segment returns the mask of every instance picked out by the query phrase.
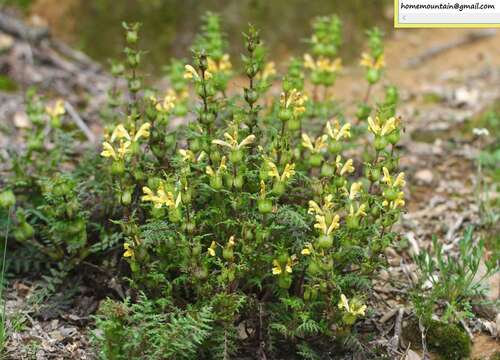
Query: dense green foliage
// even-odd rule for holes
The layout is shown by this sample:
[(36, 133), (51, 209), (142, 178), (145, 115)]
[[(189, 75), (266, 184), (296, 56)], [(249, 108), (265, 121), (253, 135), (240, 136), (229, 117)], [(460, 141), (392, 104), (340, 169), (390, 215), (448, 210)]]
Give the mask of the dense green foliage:
[[(366, 301), (372, 278), (385, 263), (383, 253), (397, 235), (391, 230), (404, 206), (404, 174), (398, 172), (397, 146), (401, 129), (400, 119), (395, 116), (398, 93), (392, 86), (377, 106), (369, 105), (370, 89), (380, 81), (384, 67), (384, 51), (380, 30), (368, 31), (369, 52), (363, 54), (361, 65), (366, 68), (367, 92), (352, 123), (347, 120), (339, 103), (332, 97), (332, 88), (342, 67), (338, 52), (342, 42), (342, 23), (336, 16), (316, 18), (310, 42), (311, 53), (290, 61), (283, 77), (278, 75), (273, 63), (266, 62), (266, 51), (253, 25), (244, 33), (245, 53), (242, 57), (245, 86), (232, 67), (219, 17), (209, 13), (193, 48), (192, 65), (174, 59), (166, 69), (171, 87), (165, 94), (145, 86), (139, 70), (144, 53), (138, 46), (140, 25), (124, 24), (127, 44), (124, 63), (113, 63), (112, 74), (127, 79), (127, 92), (110, 88), (108, 107), (102, 111), (105, 131), (102, 149), (79, 157), (71, 145), (75, 135), (68, 131), (63, 100), (45, 108), (33, 92), (28, 95), (28, 115), (33, 127), (26, 134), (26, 148), (13, 155), (12, 169), (0, 195), (2, 212), (16, 206), (14, 236), (19, 246), (12, 261), (23, 264), (16, 256), (59, 269), (57, 275), (71, 272), (87, 259), (119, 251), (129, 266), (131, 294), (141, 293), (122, 303), (111, 300), (104, 302), (97, 318), (96, 344), (103, 359), (134, 359), (229, 358), (248, 352), (261, 355), (312, 358), (338, 351), (341, 343), (355, 343), (356, 323), (368, 314)], [(280, 83), (280, 97), (272, 95)], [(171, 124), (181, 118), (180, 127)]]

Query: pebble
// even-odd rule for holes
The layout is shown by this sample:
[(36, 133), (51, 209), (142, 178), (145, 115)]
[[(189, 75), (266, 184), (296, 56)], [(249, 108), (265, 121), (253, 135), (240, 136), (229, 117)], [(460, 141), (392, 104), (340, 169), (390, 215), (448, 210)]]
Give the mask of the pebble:
[(415, 179), (418, 183), (426, 185), (428, 185), (432, 183), (434, 179), (434, 176), (432, 171), (428, 169), (424, 169), (417, 171), (415, 174)]

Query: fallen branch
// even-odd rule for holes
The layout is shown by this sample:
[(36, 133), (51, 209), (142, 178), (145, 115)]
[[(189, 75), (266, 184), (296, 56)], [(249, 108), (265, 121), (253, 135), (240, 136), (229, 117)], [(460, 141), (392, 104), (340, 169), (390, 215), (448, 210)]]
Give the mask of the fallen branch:
[(0, 12), (0, 30), (13, 36), (29, 42), (34, 42), (36, 43), (45, 38), (49, 37), (49, 32), (48, 28), (44, 27), (32, 27), (25, 24), (21, 21), (3, 12)]
[(408, 60), (404, 67), (408, 68), (412, 68), (421, 65), (427, 61), (447, 51), (460, 46), (468, 45), (473, 43), (495, 35), (497, 31), (494, 29), (485, 29), (468, 33), (463, 37), (451, 42), (446, 44), (442, 44), (434, 46), (420, 54)]
[(389, 340), (389, 345), (388, 343), (389, 351), (390, 353), (394, 354), (398, 353), (399, 345), (401, 336), (402, 328), (402, 321), (405, 310), (404, 308), (399, 308), (397, 317), (396, 317), (393, 337)]
[(65, 101), (65, 107), (67, 111), (71, 118), (80, 129), (85, 135), (90, 142), (95, 142), (96, 140), (95, 136), (89, 128), (85, 123), (71, 104), (67, 101)]

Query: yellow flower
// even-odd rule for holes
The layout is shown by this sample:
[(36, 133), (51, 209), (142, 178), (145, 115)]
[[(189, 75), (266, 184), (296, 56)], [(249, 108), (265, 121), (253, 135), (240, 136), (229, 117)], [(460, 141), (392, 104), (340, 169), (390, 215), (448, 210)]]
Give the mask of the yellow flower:
[(148, 139), (150, 135), (150, 131), (151, 125), (150, 123), (143, 123), (135, 135), (133, 139), (134, 142), (136, 142), (141, 138)]
[(351, 202), (350, 207), (349, 215), (358, 217), (361, 216), (365, 216), (367, 215), (366, 212), (367, 205), (365, 204), (360, 205), (356, 211), (355, 212), (354, 206)]
[(170, 208), (174, 209), (178, 208), (181, 203), (182, 198), (180, 191), (175, 199), (173, 192), (169, 192), (165, 192), (162, 184), (155, 194), (150, 188), (145, 186), (142, 190), (145, 195), (141, 196), (143, 201), (149, 201), (153, 203), (155, 208), (160, 208), (165, 205)]
[(197, 72), (194, 67), (188, 64), (189, 65), (185, 65), (185, 69), (184, 76), (185, 79), (193, 79), (199, 80), (200, 78)]
[(247, 146), (251, 144), (255, 141), (255, 135), (252, 134), (248, 136), (239, 143), (238, 142), (238, 132), (236, 128), (231, 136), (228, 132), (224, 133), (224, 137), (228, 140), (226, 141), (217, 139), (212, 141), (212, 144), (216, 144), (222, 146), (228, 147), (233, 150), (239, 150), (246, 146)]
[(209, 57), (207, 58), (208, 70), (208, 71), (213, 73), (222, 72), (228, 72), (232, 67), (229, 54), (224, 54), (218, 63), (216, 61)]
[(365, 52), (362, 55), (360, 63), (361, 66), (369, 68), (378, 70), (384, 67), (385, 65), (385, 61), (384, 56), (383, 54), (376, 59), (375, 60), (371, 55)]
[(118, 150), (118, 157), (122, 159), (123, 159), (128, 152), (128, 148), (130, 147), (131, 143), (130, 141), (121, 141)]
[(353, 182), (350, 188), (349, 194), (349, 198), (350, 200), (354, 200), (358, 194), (359, 194), (362, 189), (362, 183), (360, 182)]
[(124, 247), (125, 251), (123, 255), (123, 257), (132, 257), (134, 256), (134, 252), (133, 250), (128, 243), (124, 243)]
[(269, 176), (274, 177), (279, 181), (286, 181), (287, 179), (292, 177), (295, 173), (295, 164), (286, 164), (282, 174), (280, 175), (277, 167), (273, 162), (269, 161), (268, 160), (268, 165), (270, 169), (269, 172)]
[(155, 108), (160, 112), (167, 113), (174, 109), (176, 105), (177, 98), (174, 91), (171, 89), (169, 89), (162, 102), (157, 102)]
[(400, 120), (399, 118), (392, 117), (384, 122), (377, 116), (374, 121), (373, 117), (368, 117), (367, 122), (368, 120), (369, 130), (375, 135), (384, 136), (389, 134), (398, 128)]
[(352, 159), (348, 159), (342, 167), (340, 171), (340, 175), (342, 176), (347, 173), (351, 173), (354, 172), (353, 161)]
[(326, 217), (323, 215), (315, 215), (316, 221), (315, 225), (314, 223), (314, 228), (320, 229), (322, 233), (326, 235), (330, 235), (335, 229), (339, 228), (340, 224), (340, 222), (339, 224), (340, 218), (338, 214), (332, 217), (331, 222), (332, 223), (328, 224), (327, 225)]
[(211, 177), (213, 177), (221, 173), (222, 172), (227, 170), (226, 162), (227, 160), (226, 156), (223, 156), (220, 162), (219, 168), (215, 172), (211, 166), (207, 166), (205, 171), (207, 172), (205, 173)]
[[(113, 131), (109, 142), (103, 142), (103, 151), (101, 152), (101, 156), (106, 157), (111, 157), (115, 160), (119, 159), (123, 159), (129, 151), (132, 142), (137, 142), (141, 138), (147, 139), (150, 135), (150, 131), (151, 123), (144, 123), (135, 134), (132, 138), (128, 131), (126, 129), (123, 124), (117, 125)], [(114, 148), (112, 144), (116, 140), (120, 140), (118, 148)]]
[(315, 61), (310, 54), (304, 54), (304, 67), (311, 70), (316, 71), (322, 71), (330, 73), (336, 73), (342, 69), (342, 62), (340, 58), (337, 58), (333, 60), (321, 56)]
[(215, 241), (212, 241), (212, 242), (209, 248), (208, 247), (208, 252), (210, 256), (215, 256), (216, 254), (215, 249), (216, 251), (217, 245)]
[(198, 157), (196, 157), (194, 153), (190, 150), (183, 149), (179, 149), (179, 153), (181, 156), (183, 161), (188, 162), (196, 163), (201, 161), (205, 158), (206, 154), (204, 151), (201, 151)]
[(313, 200), (309, 200), (309, 206), (308, 213), (311, 214), (321, 215), (325, 215), (325, 213), (334, 208), (333, 197), (331, 194), (324, 197), (323, 206), (321, 207)]
[(126, 139), (130, 141), (132, 139), (131, 138), (128, 132), (125, 128), (123, 124), (120, 124), (116, 126), (112, 133), (110, 141), (113, 142), (117, 139)]
[(111, 144), (107, 143), (109, 142), (105, 142), (101, 145), (103, 145), (103, 150), (100, 155), (104, 157), (111, 157), (115, 160), (117, 160), (117, 156), (115, 151)]
[(65, 108), (64, 101), (60, 99), (58, 99), (53, 106), (46, 106), (45, 111), (46, 109), (47, 114), (52, 117), (57, 117), (65, 114)]
[[(280, 275), (283, 271), (283, 269), (281, 265), (278, 260), (274, 259), (273, 262), (272, 274), (275, 275)], [(288, 273), (292, 273), (293, 259), (291, 258), (289, 258), (286, 265), (285, 264), (284, 270)]]
[(313, 246), (310, 242), (306, 243), (304, 248), (301, 252), (301, 254), (307, 256), (311, 254), (313, 250)]
[(401, 190), (400, 192), (398, 192), (396, 199), (392, 201), (384, 200), (382, 204), (383, 206), (388, 207), (392, 209), (396, 209), (405, 205), (404, 194)]
[(260, 182), (260, 196), (263, 198), (265, 198), (266, 194), (266, 188), (265, 183), (262, 179)]
[(234, 247), (235, 245), (235, 236), (233, 235), (229, 238), (228, 243), (228, 247)]
[[(198, 73), (194, 67), (188, 64), (189, 65), (185, 65), (185, 69), (184, 76), (185, 79), (193, 79), (196, 81), (200, 81), (201, 79), (200, 75)], [(206, 69), (204, 75), (205, 79), (208, 79), (212, 78), (212, 74), (207, 70)]]
[(405, 176), (404, 172), (401, 172), (396, 178), (394, 182), (388, 170), (386, 167), (383, 167), (383, 175), (382, 182), (386, 183), (389, 187), (394, 187), (401, 188), (405, 186), (406, 185)]
[(336, 121), (336, 118), (333, 122), (333, 129), (331, 122), (327, 122), (326, 129), (328, 134), (332, 140), (338, 141), (343, 138), (347, 138), (346, 139), (351, 137), (350, 128), (351, 130), (351, 124), (347, 123), (345, 124), (341, 127), (337, 119)]
[(263, 80), (265, 80), (272, 76), (274, 76), (276, 73), (275, 63), (273, 62), (269, 62), (267, 63), (266, 63), (262, 71), (260, 78)]
[(274, 275), (278, 275), (282, 273), (281, 267), (279, 262), (277, 260), (273, 260), (273, 265), (274, 265), (272, 269), (272, 274)]
[(365, 314), (366, 309), (366, 305), (362, 305), (355, 301), (351, 301), (350, 305), (349, 302), (347, 298), (344, 294), (341, 294), (341, 298), (338, 305), (338, 308), (342, 310), (355, 316), (360, 316), (358, 315), (364, 316)]
[(293, 113), (296, 117), (302, 114), (306, 111), (305, 104), (307, 100), (307, 96), (303, 95), (301, 92), (294, 88), (288, 93), (282, 92), (280, 98), (280, 104), (282, 108), (287, 109), (292, 109)]
[(311, 152), (316, 153), (320, 152), (323, 149), (327, 146), (326, 142), (327, 136), (325, 135), (320, 136), (315, 139), (314, 144), (313, 144), (311, 139), (306, 133), (302, 133), (302, 146), (303, 146), (311, 151)]

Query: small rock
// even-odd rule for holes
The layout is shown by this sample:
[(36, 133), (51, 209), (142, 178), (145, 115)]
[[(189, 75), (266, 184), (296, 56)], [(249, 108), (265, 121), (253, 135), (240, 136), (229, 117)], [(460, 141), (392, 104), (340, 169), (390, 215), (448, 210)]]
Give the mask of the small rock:
[(19, 111), (15, 113), (13, 119), (14, 125), (18, 128), (27, 128), (31, 127), (31, 124), (25, 112), (21, 112)]
[(416, 182), (421, 184), (428, 185), (432, 183), (434, 179), (434, 176), (432, 171), (428, 169), (424, 169), (417, 171), (415, 174), (415, 178)]
[(14, 44), (14, 40), (12, 36), (2, 33), (0, 33), (0, 53), (2, 53), (9, 50), (12, 46)]
[(401, 262), (401, 258), (397, 252), (392, 248), (387, 248), (386, 251), (385, 251), (388, 258), (388, 261), (389, 265), (394, 266), (394, 267), (399, 266)]
[(408, 351), (405, 357), (405, 360), (421, 360), (421, 358), (417, 353), (412, 350), (408, 350)]
[(381, 270), (379, 273), (379, 276), (380, 280), (384, 281), (385, 282), (389, 280), (390, 276), (389, 272), (385, 270)]

